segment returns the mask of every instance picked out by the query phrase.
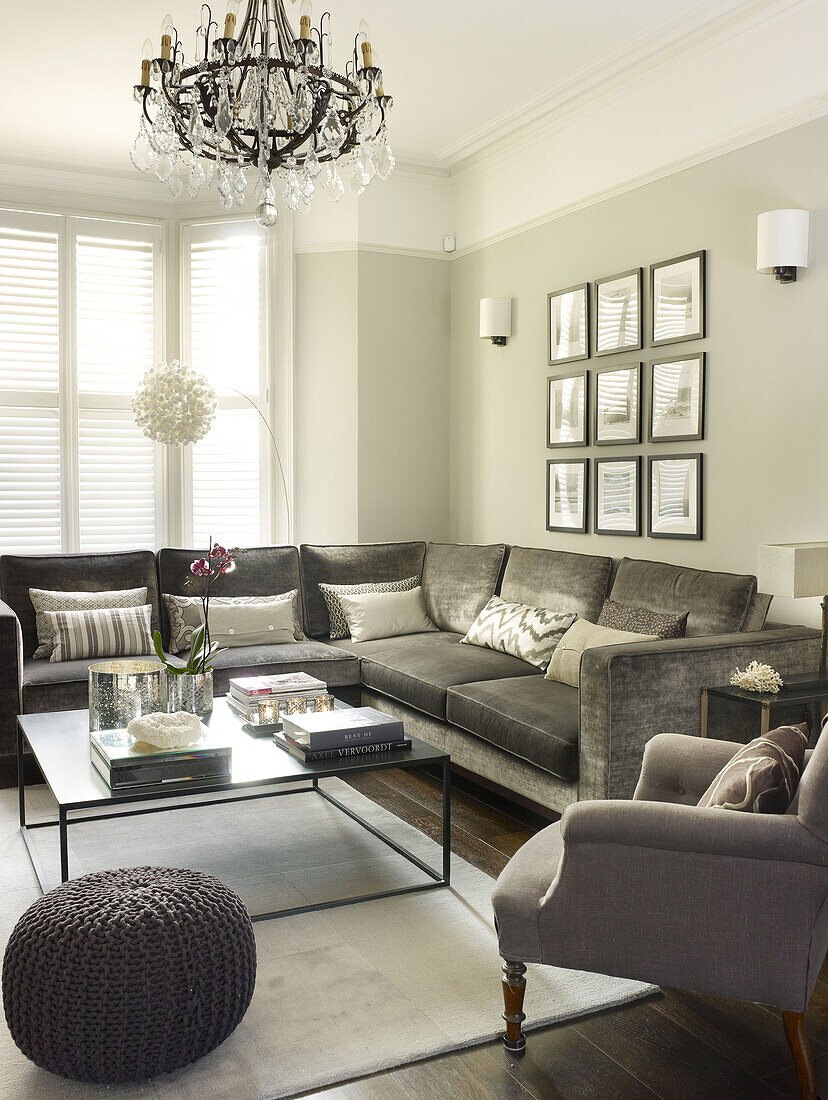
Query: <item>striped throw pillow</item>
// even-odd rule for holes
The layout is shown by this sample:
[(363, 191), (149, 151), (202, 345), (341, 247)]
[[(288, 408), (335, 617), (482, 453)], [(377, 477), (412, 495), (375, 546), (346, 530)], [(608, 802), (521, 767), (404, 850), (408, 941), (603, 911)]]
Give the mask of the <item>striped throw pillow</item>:
[(153, 653), (151, 633), (151, 605), (141, 607), (47, 612), (56, 644), (50, 657), (50, 662), (60, 662), (94, 657), (137, 656)]
[(33, 659), (49, 659), (54, 647), (54, 639), (46, 612), (88, 610), (108, 608), (140, 607), (148, 603), (148, 588), (142, 587), (133, 589), (111, 591), (89, 592), (50, 591), (30, 588), (29, 595), (36, 614), (36, 626), (38, 647), (33, 655)]

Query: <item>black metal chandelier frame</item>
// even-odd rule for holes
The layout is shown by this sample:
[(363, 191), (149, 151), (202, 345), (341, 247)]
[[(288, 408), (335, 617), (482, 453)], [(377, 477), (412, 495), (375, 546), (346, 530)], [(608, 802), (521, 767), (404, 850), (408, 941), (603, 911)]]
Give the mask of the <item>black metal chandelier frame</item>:
[[(217, 36), (218, 28), (209, 4), (202, 4), (202, 23), (196, 34), (204, 37), (204, 55), (198, 64), (184, 67), (184, 51), (176, 29), (170, 45), (170, 58), (154, 58), (151, 68), (160, 80), (158, 90), (149, 82), (135, 86), (135, 97), (141, 102), (143, 117), (151, 127), (153, 119), (150, 109), (160, 90), (169, 112), (181, 149), (203, 159), (262, 169), (260, 142), (265, 129), (231, 124), (225, 136), (215, 142), (215, 128), (220, 96), (219, 77), (239, 76), (234, 88), (236, 118), (251, 73), (283, 74), (287, 90), (294, 96), (300, 74), (307, 81), (314, 102), (310, 118), (304, 129), (266, 127), (268, 174), (285, 167), (301, 169), (312, 148), (320, 164), (337, 161), (359, 145), (358, 122), (373, 97), (381, 113), (372, 138), (381, 134), (394, 98), (383, 93), (381, 68), (359, 63), (359, 34), (355, 37), (353, 55), (343, 75), (325, 65), (326, 44), (331, 40), (324, 26), (331, 17), (327, 11), (306, 39), (293, 33), (280, 0), (251, 0), (238, 38)], [(320, 144), (319, 130), (333, 104), (345, 137), (335, 154)], [(200, 150), (195, 150), (187, 127), (196, 108), (200, 113), (205, 132)], [(318, 64), (307, 64), (308, 57), (318, 51)], [(301, 148), (311, 140), (312, 144), (302, 153)], [(259, 12), (273, 12), (263, 19)]]

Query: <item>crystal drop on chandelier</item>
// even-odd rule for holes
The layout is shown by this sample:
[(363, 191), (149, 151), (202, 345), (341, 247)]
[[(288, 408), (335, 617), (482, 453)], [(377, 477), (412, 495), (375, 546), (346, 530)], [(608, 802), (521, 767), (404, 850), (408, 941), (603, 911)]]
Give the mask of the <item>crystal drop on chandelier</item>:
[(156, 175), (163, 182), (167, 182), (170, 178), (172, 171), (173, 165), (171, 157), (166, 153), (161, 153), (157, 158), (155, 166)]
[(319, 160), (315, 149), (311, 149), (307, 155), (305, 161), (305, 169), (308, 175), (312, 180), (317, 178), (322, 170), (322, 166)]
[(178, 198), (181, 194), (183, 190), (183, 181), (180, 170), (179, 161), (177, 158), (173, 162), (172, 169), (169, 177), (168, 184), (170, 191), (174, 198)]
[(395, 167), (395, 158), (390, 145), (386, 137), (380, 144), (375, 159), (377, 174), (381, 181), (387, 181), (393, 172)]
[(155, 163), (156, 155), (150, 144), (145, 125), (142, 119), (138, 134), (133, 145), (130, 155), (133, 164), (140, 172), (145, 172), (154, 167)]
[(322, 127), (320, 136), (323, 144), (329, 153), (334, 157), (338, 154), (345, 140), (346, 135), (336, 111), (331, 107), (328, 111)]
[(205, 186), (207, 181), (203, 165), (199, 159), (195, 159), (192, 165), (188, 181), (188, 192), (192, 197), (196, 197), (201, 188)]

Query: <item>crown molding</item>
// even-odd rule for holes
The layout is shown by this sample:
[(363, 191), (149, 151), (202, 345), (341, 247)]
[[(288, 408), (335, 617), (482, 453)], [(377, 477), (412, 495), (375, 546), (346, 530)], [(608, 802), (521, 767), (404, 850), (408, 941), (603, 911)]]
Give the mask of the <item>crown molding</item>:
[[(754, 0), (718, 17), (712, 15), (718, 8), (716, 0), (705, 0), (689, 14), (663, 20), (633, 42), (606, 55), (598, 63), (586, 67), (570, 79), (528, 101), (438, 152), (438, 158), (447, 164), (453, 180), (484, 171), (507, 155), (514, 156), (579, 119), (596, 113), (629, 92), (635, 85), (649, 82), (657, 74), (668, 70), (680, 62), (688, 61), (804, 4), (810, 0)], [(515, 131), (513, 118), (522, 114), (526, 121)], [(695, 25), (687, 32), (688, 20)]]
[(362, 252), (376, 254), (401, 256), (410, 258), (449, 261), (452, 257), (440, 250), (422, 249), (369, 242), (353, 241), (334, 241), (300, 245), (294, 245), (294, 255), (311, 255), (348, 252)]
[(698, 148), (691, 154), (638, 175), (629, 177), (611, 186), (549, 211), (460, 249), (448, 258), (454, 261), (533, 230), (553, 221), (694, 167), (828, 115), (828, 94), (807, 100), (795, 107), (779, 113), (750, 128), (734, 132), (729, 138)]

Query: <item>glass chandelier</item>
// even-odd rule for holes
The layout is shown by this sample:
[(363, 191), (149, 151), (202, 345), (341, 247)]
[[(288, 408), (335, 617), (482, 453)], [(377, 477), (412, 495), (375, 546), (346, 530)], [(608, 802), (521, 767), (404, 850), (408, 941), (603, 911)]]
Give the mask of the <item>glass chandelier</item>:
[(237, 34), (239, 0), (227, 0), (223, 37), (208, 5), (203, 4), (201, 24), (196, 31), (196, 59), (189, 65), (170, 15), (163, 21), (159, 56), (153, 57), (152, 41), (145, 41), (141, 64), (141, 79), (133, 91), (140, 108), (139, 130), (131, 152), (132, 163), (142, 172), (154, 171), (177, 199), (186, 188), (192, 198), (215, 180), (224, 210), (243, 205), (249, 186), (248, 171), (255, 171), (258, 224), (269, 228), (277, 221), (277, 189), (291, 212), (306, 212), (320, 184), (336, 203), (346, 192), (340, 166), (350, 165), (350, 190), (358, 197), (376, 176), (385, 181), (395, 166), (385, 124), (394, 101), (384, 90), (382, 73), (366, 22), (362, 21), (343, 74), (332, 68), (330, 14), (326, 11), (317, 27), (312, 24), (311, 0), (302, 0), (299, 34), (295, 34), (287, 18), (284, 0), (249, 0)]

